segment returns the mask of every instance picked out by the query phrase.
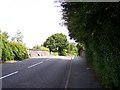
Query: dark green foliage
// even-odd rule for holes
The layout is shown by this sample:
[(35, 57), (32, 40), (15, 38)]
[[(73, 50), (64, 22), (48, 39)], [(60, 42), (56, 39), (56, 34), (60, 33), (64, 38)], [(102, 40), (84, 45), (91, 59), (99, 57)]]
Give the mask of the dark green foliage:
[(52, 51), (53, 52), (57, 52), (57, 50), (60, 56), (65, 55), (64, 50), (65, 49), (67, 49), (69, 44), (69, 41), (68, 43), (67, 39), (66, 35), (65, 35), (61, 33), (58, 33), (54, 34), (52, 36), (48, 37), (48, 39), (44, 42), (44, 46), (50, 49), (50, 53)]
[(84, 44), (83, 46), (82, 44), (78, 42), (76, 46), (78, 51), (78, 57), (80, 55), (80, 51), (83, 50), (85, 50)]
[(65, 21), (64, 23), (67, 27), (68, 28), (70, 37), (75, 39), (77, 43), (78, 42), (85, 46), (86, 56), (88, 63), (92, 65), (96, 72), (101, 78), (103, 82), (104, 83), (109, 87), (120, 87), (119, 84), (120, 86), (120, 4), (119, 6), (120, 3), (78, 3), (68, 2), (65, 2), (61, 3), (63, 14), (63, 18)]

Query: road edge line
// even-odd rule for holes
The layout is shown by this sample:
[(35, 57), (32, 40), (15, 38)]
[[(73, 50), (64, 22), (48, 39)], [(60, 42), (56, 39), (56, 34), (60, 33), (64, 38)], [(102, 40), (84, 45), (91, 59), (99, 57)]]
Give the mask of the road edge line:
[(68, 88), (69, 81), (71, 72), (72, 61), (72, 57), (71, 57), (69, 70), (68, 73), (67, 79), (65, 84), (65, 88)]

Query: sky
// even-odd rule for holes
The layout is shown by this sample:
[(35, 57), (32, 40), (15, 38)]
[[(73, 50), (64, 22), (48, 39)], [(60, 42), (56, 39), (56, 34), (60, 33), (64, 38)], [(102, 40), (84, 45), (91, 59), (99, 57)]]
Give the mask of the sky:
[(62, 33), (66, 35), (69, 42), (74, 42), (74, 40), (70, 40), (69, 36), (68, 35), (68, 31), (66, 27), (64, 26), (59, 25), (62, 21), (61, 22), (62, 13), (60, 13), (61, 9), (58, 7), (54, 7), (57, 5), (54, 2), (54, 0), (0, 0), (0, 28), (2, 32), (7, 31), (10, 37), (10, 38), (15, 36), (17, 30), (20, 30), (23, 36), (24, 36), (23, 41), (26, 45), (27, 47), (31, 48), (36, 45), (41, 45), (47, 38), (53, 34), (58, 33)]

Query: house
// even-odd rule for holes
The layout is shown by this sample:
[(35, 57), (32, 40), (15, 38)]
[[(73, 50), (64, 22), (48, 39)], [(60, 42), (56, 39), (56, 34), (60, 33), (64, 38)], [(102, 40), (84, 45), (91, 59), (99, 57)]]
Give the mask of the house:
[(51, 53), (49, 51), (41, 50), (29, 49), (28, 52), (29, 56), (32, 57), (38, 57), (43, 56), (47, 56)]

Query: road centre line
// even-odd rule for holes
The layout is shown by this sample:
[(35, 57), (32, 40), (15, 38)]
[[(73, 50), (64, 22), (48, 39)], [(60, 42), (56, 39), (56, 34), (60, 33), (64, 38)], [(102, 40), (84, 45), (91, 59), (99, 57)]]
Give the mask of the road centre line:
[(0, 79), (2, 79), (8, 77), (17, 73), (19, 72), (17, 71), (14, 72), (9, 74), (2, 77), (0, 77)]
[(28, 67), (29, 68), (33, 67), (42, 63), (43, 63), (42, 60), (41, 62), (34, 64)]
[[(43, 63), (42, 60), (41, 62), (34, 64), (28, 67), (29, 68), (33, 67), (42, 63)], [(48, 59), (45, 60), (47, 61), (51, 59), (52, 58), (48, 58)]]
[(52, 58), (48, 58), (48, 59), (45, 60), (47, 61), (51, 59)]
[[(10, 76), (15, 74), (19, 72), (17, 71), (14, 72), (4, 76), (0, 77), (0, 80)], [(28, 67), (29, 68), (31, 68), (44, 62), (42, 60), (41, 62), (34, 64)], [(45, 60), (47, 61), (51, 59), (49, 58), (47, 59)]]

